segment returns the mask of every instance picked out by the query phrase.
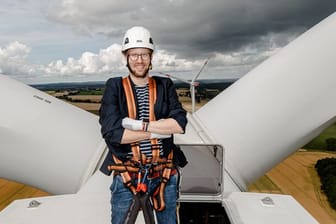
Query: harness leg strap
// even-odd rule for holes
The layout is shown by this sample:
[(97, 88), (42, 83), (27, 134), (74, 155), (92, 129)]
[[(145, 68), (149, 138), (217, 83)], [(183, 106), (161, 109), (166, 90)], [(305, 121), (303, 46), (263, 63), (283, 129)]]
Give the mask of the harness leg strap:
[(133, 197), (132, 202), (127, 213), (124, 223), (127, 224), (134, 224), (136, 220), (141, 206), (140, 203), (139, 199), (137, 194), (136, 193)]
[(153, 209), (149, 199), (149, 194), (147, 191), (146, 193), (142, 193), (140, 198), (141, 208), (142, 208), (145, 221), (146, 224), (155, 224), (154, 213), (153, 214)]
[(167, 183), (161, 182), (155, 191), (152, 197), (153, 206), (156, 211), (163, 211), (165, 208), (166, 207), (164, 197), (164, 192), (166, 184)]
[(166, 167), (164, 168), (161, 180), (161, 182), (156, 189), (153, 194), (152, 199), (154, 209), (158, 211), (162, 211), (164, 210), (166, 206), (164, 198), (164, 194), (165, 188), (170, 178), (171, 172), (173, 168), (173, 161), (172, 163), (173, 155), (173, 151), (171, 151), (168, 156)]

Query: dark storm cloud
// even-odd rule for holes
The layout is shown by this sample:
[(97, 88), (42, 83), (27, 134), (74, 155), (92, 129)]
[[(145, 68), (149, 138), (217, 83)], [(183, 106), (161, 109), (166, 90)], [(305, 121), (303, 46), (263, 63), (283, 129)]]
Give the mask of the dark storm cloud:
[[(215, 52), (230, 52), (238, 50), (247, 45), (256, 44), (262, 36), (272, 33), (284, 32), (290, 34), (295, 31), (301, 32), (309, 28), (336, 10), (336, 0), (282, 0), (278, 1), (258, 0), (243, 1), (239, 0), (214, 1), (203, 1), (197, 2), (190, 0), (165, 1), (161, 2), (148, 0), (140, 2), (126, 1), (122, 4), (118, 4), (114, 1), (97, 1), (105, 2), (105, 6), (101, 7), (75, 2), (77, 11), (63, 11), (63, 16), (59, 16), (58, 19), (76, 26), (80, 23), (101, 34), (118, 37), (122, 36), (123, 31), (132, 25), (143, 25), (148, 27), (152, 32), (161, 48), (174, 52), (178, 52), (181, 57), (196, 57)], [(101, 30), (97, 24), (101, 24)], [(279, 45), (283, 44), (280, 39)]]
[[(181, 57), (189, 57), (196, 58), (211, 54), (215, 52), (226, 53), (236, 51), (250, 45), (263, 47), (261, 41), (266, 35), (284, 33), (290, 36), (296, 36), (331, 14), (336, 10), (336, 0), (279, 0), (275, 1), (263, 0), (216, 0), (204, 1), (182, 0), (158, 1), (151, 0), (135, 1), (126, 0), (122, 2), (108, 0), (88, 1), (90, 2), (74, 1), (66, 6), (60, 7), (60, 13), (53, 17), (60, 22), (69, 24), (75, 27), (86, 27), (94, 33), (107, 36), (119, 41), (127, 28), (134, 25), (142, 25), (148, 27), (152, 32), (160, 48), (177, 53)], [(287, 43), (286, 35), (282, 35), (284, 39), (278, 39), (275, 44), (280, 47)]]
[[(336, 1), (326, 1), (309, 0), (307, 1), (250, 1), (250, 3), (230, 4), (218, 3), (198, 11), (190, 12), (185, 16), (193, 17), (196, 22), (191, 22), (180, 27), (177, 25), (159, 32), (159, 38), (170, 47), (177, 51), (183, 46), (185, 52), (181, 54), (191, 54), (218, 52), (229, 52), (238, 50), (245, 46), (258, 42), (262, 36), (272, 33), (288, 33), (289, 35), (294, 32), (302, 32), (311, 27), (332, 13), (336, 10)], [(175, 34), (173, 35), (164, 36), (166, 32)], [(286, 44), (279, 41), (278, 45)], [(177, 28), (180, 32), (174, 32)], [(176, 43), (181, 44), (176, 47)]]

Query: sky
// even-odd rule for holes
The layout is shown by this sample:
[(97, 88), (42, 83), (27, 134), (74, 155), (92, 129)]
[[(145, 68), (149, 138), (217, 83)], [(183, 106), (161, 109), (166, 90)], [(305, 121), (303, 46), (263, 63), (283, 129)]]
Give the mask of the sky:
[(133, 26), (143, 26), (150, 30), (156, 47), (153, 62), (153, 69), (150, 73), (154, 75), (165, 73), (186, 79), (190, 79), (199, 72), (205, 61), (209, 59), (208, 63), (200, 75), (199, 79), (207, 79), (211, 78), (222, 79), (240, 78), (257, 65), (274, 54), (305, 31), (336, 11), (336, 0), (209, 0), (205, 1), (185, 0), (118, 0), (2, 0), (0, 11), (0, 72), (13, 78), (28, 84), (65, 82), (105, 81), (110, 77), (128, 75), (126, 63), (121, 53), (121, 42), (125, 31)]

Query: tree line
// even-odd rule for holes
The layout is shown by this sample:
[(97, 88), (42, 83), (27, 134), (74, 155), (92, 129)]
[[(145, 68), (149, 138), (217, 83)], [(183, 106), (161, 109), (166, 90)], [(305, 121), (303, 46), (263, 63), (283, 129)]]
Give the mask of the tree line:
[(325, 193), (332, 208), (336, 209), (336, 158), (325, 158), (317, 161), (315, 165), (315, 169), (316, 169), (321, 181), (321, 190)]

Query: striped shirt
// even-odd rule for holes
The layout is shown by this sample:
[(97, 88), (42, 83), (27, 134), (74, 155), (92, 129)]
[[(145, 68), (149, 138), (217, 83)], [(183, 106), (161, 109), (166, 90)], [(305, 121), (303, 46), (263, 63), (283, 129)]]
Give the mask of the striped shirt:
[[(148, 84), (145, 86), (135, 86), (137, 102), (138, 104), (138, 108), (139, 120), (149, 121), (149, 88)], [(147, 158), (151, 158), (152, 157), (152, 153), (151, 144), (150, 140), (144, 140), (139, 142), (140, 144), (140, 149), (141, 153), (145, 154)], [(158, 139), (158, 143), (160, 147), (160, 155), (164, 154), (163, 153), (162, 143), (161, 139)], [(132, 155), (132, 153), (129, 154)]]

